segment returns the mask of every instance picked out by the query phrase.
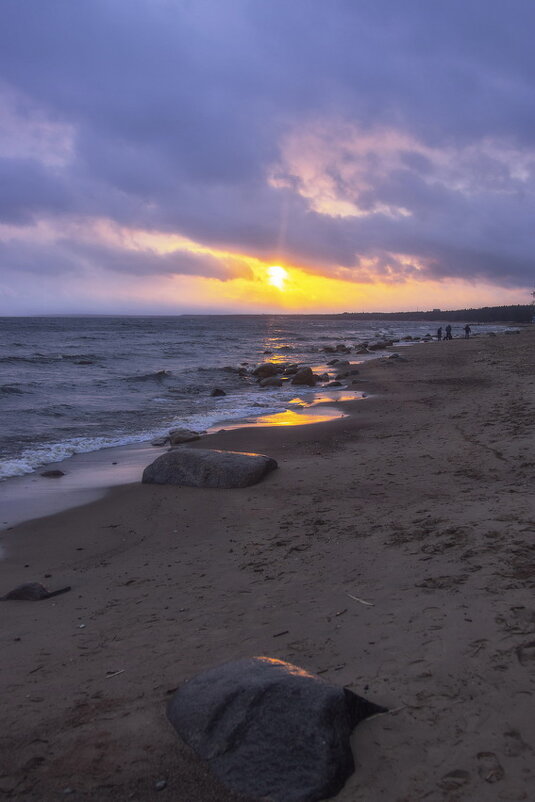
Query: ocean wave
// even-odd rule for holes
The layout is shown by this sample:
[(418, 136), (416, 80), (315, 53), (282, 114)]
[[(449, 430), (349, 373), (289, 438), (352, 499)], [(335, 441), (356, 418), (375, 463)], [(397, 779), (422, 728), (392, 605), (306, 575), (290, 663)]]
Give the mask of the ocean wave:
[(61, 362), (77, 362), (81, 360), (94, 361), (103, 358), (93, 353), (67, 353), (45, 354), (38, 352), (31, 355), (22, 356), (14, 354), (10, 354), (6, 356), (0, 357), (0, 363), (11, 364), (23, 363), (34, 364), (51, 364)]
[(62, 358), (61, 356), (54, 356), (56, 357), (42, 355), (26, 356), (9, 355), (0, 358), (0, 363), (9, 364), (27, 363), (28, 364), (50, 364), (55, 362)]
[(187, 414), (170, 419), (163, 425), (130, 434), (119, 433), (96, 437), (72, 437), (56, 443), (42, 444), (24, 449), (19, 456), (0, 461), (0, 479), (5, 479), (30, 473), (47, 464), (60, 462), (76, 454), (92, 452), (106, 448), (117, 447), (146, 442), (166, 435), (170, 429), (182, 426), (201, 432), (211, 428), (224, 428), (225, 424), (255, 417), (279, 413), (284, 411), (295, 394), (295, 388), (291, 390), (284, 390), (263, 395), (256, 393), (244, 393), (217, 398), (209, 399), (210, 406), (196, 411), (190, 409)]
[(151, 373), (126, 377), (124, 380), (130, 382), (138, 382), (155, 381), (160, 383), (164, 381), (172, 376), (172, 372), (167, 370), (162, 369)]
[(89, 361), (95, 361), (103, 358), (98, 355), (91, 353), (88, 354), (84, 353), (78, 354), (61, 354), (61, 359), (72, 362), (76, 362), (80, 360)]
[(58, 463), (76, 454), (92, 452), (107, 448), (129, 445), (149, 440), (158, 434), (146, 432), (142, 432), (134, 435), (121, 435), (106, 437), (82, 438), (73, 438), (62, 442), (38, 446), (26, 449), (17, 457), (0, 461), (0, 480), (31, 473), (38, 468), (51, 463)]
[(20, 395), (25, 394), (26, 391), (22, 390), (19, 386), (15, 385), (10, 385), (8, 384), (0, 386), (0, 393), (9, 394), (15, 394)]
[(73, 405), (65, 404), (55, 404), (53, 405), (44, 406), (34, 410), (33, 413), (36, 417), (54, 417), (58, 418), (63, 417), (67, 417), (71, 411), (75, 408)]

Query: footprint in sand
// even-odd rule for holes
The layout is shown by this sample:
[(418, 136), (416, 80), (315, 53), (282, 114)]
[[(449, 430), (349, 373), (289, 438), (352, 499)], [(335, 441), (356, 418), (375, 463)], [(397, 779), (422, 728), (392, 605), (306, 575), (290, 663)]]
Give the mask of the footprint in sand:
[(478, 764), (478, 771), (480, 778), (489, 783), (494, 783), (503, 779), (504, 775), (504, 771), (496, 755), (491, 752), (481, 752), (477, 754)]
[(535, 661), (535, 641), (530, 641), (516, 647), (515, 652), (516, 650), (517, 657), (521, 665), (526, 665), (534, 661)]
[(516, 757), (527, 751), (533, 751), (532, 747), (527, 743), (523, 739), (519, 732), (515, 730), (512, 730), (504, 733), (505, 744), (504, 751), (507, 756)]
[(470, 782), (470, 774), (466, 771), (459, 769), (450, 772), (443, 776), (437, 785), (444, 790), (449, 791), (454, 791), (466, 785)]

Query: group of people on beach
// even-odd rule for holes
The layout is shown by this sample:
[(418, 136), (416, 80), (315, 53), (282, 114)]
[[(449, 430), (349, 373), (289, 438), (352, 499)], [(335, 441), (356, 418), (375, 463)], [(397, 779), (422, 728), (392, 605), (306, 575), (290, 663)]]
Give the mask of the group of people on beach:
[[(449, 323), (445, 328), (445, 333), (443, 337), (443, 330), (441, 326), (437, 329), (437, 340), (440, 341), (443, 339), (445, 340), (449, 340), (453, 339), (452, 334), (452, 328)], [(471, 327), (467, 323), (464, 328), (465, 335), (464, 333), (465, 340), (469, 338), (471, 331)]]

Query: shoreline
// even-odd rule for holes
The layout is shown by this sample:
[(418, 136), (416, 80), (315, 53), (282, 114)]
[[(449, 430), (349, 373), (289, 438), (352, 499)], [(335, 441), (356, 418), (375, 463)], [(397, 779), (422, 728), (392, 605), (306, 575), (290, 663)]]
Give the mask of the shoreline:
[[(65, 511), (103, 498), (108, 491), (115, 487), (139, 482), (144, 468), (169, 448), (169, 444), (155, 447), (149, 439), (140, 442), (75, 454), (61, 461), (44, 464), (31, 473), (6, 478), (0, 481), (0, 534), (20, 524)], [(364, 399), (359, 396), (362, 391), (341, 388), (337, 391), (319, 388), (315, 394), (315, 399), (292, 410), (218, 424), (199, 434), (201, 442), (221, 431), (233, 431), (243, 428), (266, 428), (282, 426), (307, 426), (342, 418), (349, 414), (343, 411), (346, 403)], [(50, 470), (64, 470), (64, 476), (51, 478), (43, 477), (42, 472)]]
[[(265, 453), (276, 458), (280, 467), (257, 486), (232, 491), (132, 485), (117, 486), (96, 502), (0, 532), (7, 554), (0, 566), (1, 593), (23, 581), (40, 581), (51, 589), (70, 584), (72, 592), (42, 603), (3, 604), (5, 731), (0, 743), (8, 768), (0, 779), (0, 787), (10, 799), (52, 800), (69, 787), (77, 800), (159, 799), (154, 783), (165, 778), (171, 798), (202, 802), (234, 800), (178, 740), (164, 719), (168, 692), (196, 672), (227, 659), (262, 654), (293, 662), (399, 712), (364, 723), (351, 738), (358, 767), (336, 799), (342, 802), (430, 798), (434, 800), (523, 799), (534, 782), (535, 729), (527, 702), (533, 691), (535, 613), (532, 608), (533, 463), (530, 458), (533, 429), (533, 354), (535, 331), (526, 329), (516, 336), (411, 346), (404, 363), (373, 361), (361, 367), (362, 388), (375, 394), (366, 403), (346, 402), (350, 416), (309, 426), (226, 430), (202, 439), (197, 445)], [(370, 608), (353, 601), (353, 596), (370, 601)]]
[[(0, 464), (0, 506), (3, 480), (20, 476), (29, 476), (49, 465), (56, 465), (74, 456), (109, 448), (133, 446), (159, 438), (171, 429), (181, 425), (201, 432), (251, 415), (280, 411), (288, 407), (294, 392), (293, 388), (261, 392), (254, 382), (240, 374), (266, 359), (277, 362), (292, 360), (304, 365), (310, 364), (317, 373), (333, 373), (328, 363), (333, 356), (346, 357), (334, 352), (342, 340), (352, 350), (357, 364), (376, 358), (378, 352), (358, 353), (360, 342), (401, 338), (396, 349), (412, 343), (405, 343), (406, 336), (430, 336), (428, 326), (424, 332), (403, 325), (399, 330), (380, 327), (373, 331), (369, 326), (365, 331), (331, 330), (324, 336), (313, 325), (307, 340), (292, 329), (271, 341), (266, 333), (246, 331), (246, 349), (241, 339), (234, 338), (228, 365), (220, 352), (209, 351), (208, 362), (185, 351), (183, 365), (173, 357), (175, 344), (171, 343), (165, 326), (161, 354), (151, 352), (142, 336), (139, 343), (140, 363), (114, 360), (101, 330), (69, 329), (60, 343), (54, 329), (43, 332), (50, 338), (48, 350), (36, 352), (31, 340), (31, 327), (22, 338), (22, 343), (4, 356), (9, 366), (0, 393), (6, 414), (4, 454)], [(226, 391), (226, 397), (213, 399), (209, 392), (219, 386)], [(85, 347), (86, 339), (98, 341), (90, 352)], [(42, 369), (53, 364), (50, 382)], [(28, 360), (30, 372), (21, 369)], [(117, 409), (111, 414), (118, 401), (122, 413)], [(141, 414), (132, 418), (134, 408)], [(121, 397), (115, 398), (120, 387)]]

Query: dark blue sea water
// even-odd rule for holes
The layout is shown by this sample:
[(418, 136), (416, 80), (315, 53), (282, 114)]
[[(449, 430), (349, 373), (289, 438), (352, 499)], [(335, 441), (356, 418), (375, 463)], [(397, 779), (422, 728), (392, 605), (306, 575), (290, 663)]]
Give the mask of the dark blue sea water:
[[(306, 404), (314, 395), (314, 390), (297, 391), (290, 386), (274, 390), (261, 390), (251, 375), (238, 375), (239, 366), (249, 369), (261, 362), (276, 360), (323, 366), (329, 358), (322, 349), (342, 342), (349, 345), (386, 336), (393, 338), (409, 334), (419, 336), (436, 331), (435, 323), (355, 321), (343, 316), (237, 316), (0, 318), (0, 478), (25, 474), (42, 465), (61, 460), (73, 454), (149, 440), (181, 425), (198, 430), (234, 422), (249, 416), (267, 415), (290, 408), (292, 404)], [(215, 386), (224, 390), (226, 395), (216, 399), (209, 395)], [(370, 357), (353, 356), (351, 361), (360, 361)], [(460, 323), (453, 331), (461, 332)]]

